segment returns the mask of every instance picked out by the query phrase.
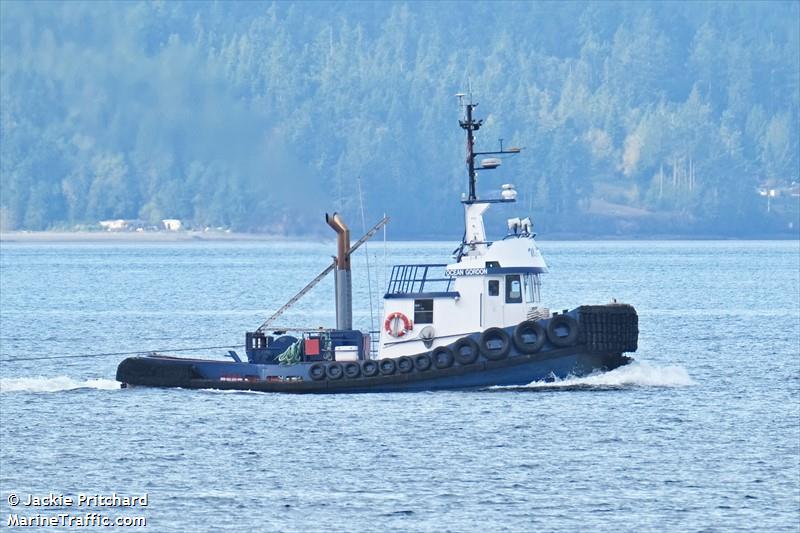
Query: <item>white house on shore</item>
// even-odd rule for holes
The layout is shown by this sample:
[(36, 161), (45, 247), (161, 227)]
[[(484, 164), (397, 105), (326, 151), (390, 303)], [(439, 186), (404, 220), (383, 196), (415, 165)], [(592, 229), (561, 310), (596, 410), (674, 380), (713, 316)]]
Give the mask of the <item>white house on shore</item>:
[(116, 219), (114, 220), (104, 220), (99, 222), (99, 224), (104, 230), (109, 231), (123, 231), (128, 230), (131, 224), (131, 221), (123, 219)]
[(102, 220), (98, 223), (100, 227), (107, 231), (144, 231), (150, 226), (143, 220), (118, 218), (116, 219)]
[(163, 219), (162, 224), (165, 230), (170, 231), (177, 231), (181, 230), (182, 226), (181, 220), (177, 219)]

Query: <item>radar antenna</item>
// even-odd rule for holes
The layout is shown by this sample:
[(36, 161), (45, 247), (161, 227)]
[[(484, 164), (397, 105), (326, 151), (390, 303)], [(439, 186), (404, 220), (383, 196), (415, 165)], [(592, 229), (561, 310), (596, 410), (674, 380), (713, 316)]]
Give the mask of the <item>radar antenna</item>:
[(503, 139), (500, 139), (500, 149), (496, 151), (480, 152), (475, 152), (475, 143), (474, 132), (479, 130), (483, 123), (482, 119), (473, 119), (473, 110), (478, 106), (478, 102), (473, 102), (472, 97), (471, 85), (470, 86), (468, 103), (464, 104), (465, 93), (458, 93), (455, 95), (459, 100), (459, 105), (465, 108), (464, 120), (459, 120), (460, 127), (465, 130), (467, 135), (466, 144), (466, 162), (468, 171), (469, 183), (469, 191), (467, 199), (462, 203), (471, 204), (477, 202), (476, 185), (477, 171), (482, 170), (491, 170), (500, 165), (499, 160), (485, 160), (485, 164), (476, 167), (475, 160), (476, 156), (489, 155), (515, 155), (521, 153), (521, 148), (514, 147), (506, 149), (503, 148)]

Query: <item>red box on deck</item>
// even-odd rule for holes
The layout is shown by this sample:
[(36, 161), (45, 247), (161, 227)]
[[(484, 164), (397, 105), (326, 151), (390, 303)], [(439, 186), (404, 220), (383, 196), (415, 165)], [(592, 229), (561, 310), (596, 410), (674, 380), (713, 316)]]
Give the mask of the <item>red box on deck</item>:
[(304, 351), (305, 355), (310, 356), (320, 355), (320, 342), (319, 338), (309, 338), (304, 340)]

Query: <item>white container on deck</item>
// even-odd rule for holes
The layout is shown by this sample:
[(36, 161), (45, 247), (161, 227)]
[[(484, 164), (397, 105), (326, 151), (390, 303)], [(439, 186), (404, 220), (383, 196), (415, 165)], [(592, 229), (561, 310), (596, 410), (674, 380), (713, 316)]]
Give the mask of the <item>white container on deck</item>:
[(336, 346), (335, 349), (335, 361), (358, 361), (358, 346)]

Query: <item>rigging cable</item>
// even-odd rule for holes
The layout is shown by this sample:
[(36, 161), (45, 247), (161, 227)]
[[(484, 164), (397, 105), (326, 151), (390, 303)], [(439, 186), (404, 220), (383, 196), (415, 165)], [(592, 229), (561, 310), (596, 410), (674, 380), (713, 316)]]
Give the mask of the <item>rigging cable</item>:
[[(368, 290), (368, 294), (370, 314), (370, 333), (375, 330), (374, 314), (373, 307), (373, 295), (371, 287), (371, 275), (368, 246), (366, 242), (364, 243), (365, 251), (365, 255), (367, 271)], [(358, 176), (357, 181), (361, 211), (362, 231), (366, 233), (366, 224), (364, 203), (361, 182), (361, 176)]]
[[(387, 232), (385, 224), (383, 230), (383, 249), (384, 253), (383, 258), (383, 283), (384, 291), (388, 286), (388, 270), (387, 247)], [(384, 212), (384, 218), (386, 215)]]
[(184, 352), (217, 349), (222, 349), (239, 348), (243, 346), (241, 343), (236, 345), (214, 346), (187, 348), (162, 349), (152, 350), (143, 350), (127, 352), (110, 352), (89, 354), (69, 355), (43, 356), (38, 356), (22, 358), (2, 358), (0, 362), (7, 363), (38, 360), (59, 359), (74, 359), (98, 357), (132, 355), (156, 353)]

